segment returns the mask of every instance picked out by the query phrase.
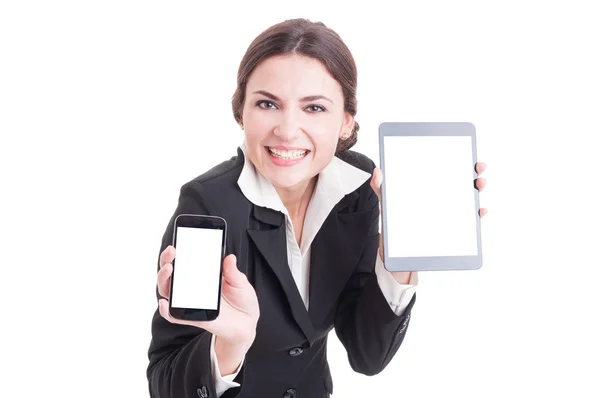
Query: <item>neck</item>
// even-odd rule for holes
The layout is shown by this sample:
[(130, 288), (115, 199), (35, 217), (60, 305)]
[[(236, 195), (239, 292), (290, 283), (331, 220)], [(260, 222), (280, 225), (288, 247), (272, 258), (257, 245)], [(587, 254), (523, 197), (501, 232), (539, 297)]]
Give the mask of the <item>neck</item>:
[(302, 183), (293, 187), (283, 188), (275, 188), (282, 202), (286, 208), (291, 218), (294, 219), (303, 218), (315, 188), (316, 182), (318, 177), (315, 177), (307, 182)]

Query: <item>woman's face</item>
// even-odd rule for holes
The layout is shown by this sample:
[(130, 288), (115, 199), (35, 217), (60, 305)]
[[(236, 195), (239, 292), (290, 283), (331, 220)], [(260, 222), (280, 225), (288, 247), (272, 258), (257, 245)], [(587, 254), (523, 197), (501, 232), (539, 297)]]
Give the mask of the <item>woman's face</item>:
[(314, 59), (297, 55), (272, 57), (259, 64), (252, 73), (247, 83), (245, 100), (242, 117), (248, 156), (260, 173), (278, 188), (290, 189), (301, 188), (329, 164), (335, 154), (338, 140), (343, 133), (350, 132), (353, 125), (353, 116), (344, 112), (343, 92), (340, 85), (320, 62)]

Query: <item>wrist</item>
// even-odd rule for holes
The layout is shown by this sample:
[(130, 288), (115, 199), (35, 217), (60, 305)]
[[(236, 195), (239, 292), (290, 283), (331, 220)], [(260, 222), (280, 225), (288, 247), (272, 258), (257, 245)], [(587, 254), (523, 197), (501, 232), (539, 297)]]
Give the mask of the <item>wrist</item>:
[(395, 280), (400, 284), (409, 284), (411, 279), (411, 272), (392, 272), (392, 274)]
[(252, 343), (243, 341), (230, 342), (225, 339), (215, 335), (215, 352), (219, 365), (219, 371), (222, 376), (233, 374), (239, 367)]

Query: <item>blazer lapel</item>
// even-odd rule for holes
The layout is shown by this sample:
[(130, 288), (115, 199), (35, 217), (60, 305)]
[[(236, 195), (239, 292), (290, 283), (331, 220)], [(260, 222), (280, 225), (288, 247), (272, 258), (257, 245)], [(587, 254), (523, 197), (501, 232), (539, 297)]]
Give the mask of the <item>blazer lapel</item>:
[(311, 346), (315, 338), (315, 330), (306, 310), (304, 304), (290, 270), (287, 257), (287, 245), (285, 219), (282, 213), (266, 208), (257, 206), (253, 206), (253, 215), (256, 220), (263, 224), (267, 224), (268, 227), (248, 228), (247, 233), (256, 246), (259, 251), (280, 282), (284, 293), (289, 303), (292, 314), (296, 322), (303, 332)]
[(365, 245), (365, 234), (369, 227), (373, 215), (371, 211), (340, 213), (339, 211), (356, 199), (357, 193), (352, 193), (344, 198), (332, 211), (313, 241), (311, 249), (311, 256), (309, 310), (310, 318), (315, 325), (319, 324), (329, 312), (358, 264)]

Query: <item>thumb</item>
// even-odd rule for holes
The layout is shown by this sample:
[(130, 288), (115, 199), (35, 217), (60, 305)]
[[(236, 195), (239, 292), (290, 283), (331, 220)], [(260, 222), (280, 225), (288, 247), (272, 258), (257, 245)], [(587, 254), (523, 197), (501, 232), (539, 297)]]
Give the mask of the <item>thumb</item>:
[(372, 188), (375, 192), (378, 198), (381, 199), (381, 186), (383, 179), (383, 174), (381, 170), (378, 168), (374, 168), (372, 178), (370, 184)]
[(236, 255), (231, 254), (226, 256), (223, 263), (223, 277), (226, 282), (233, 287), (240, 288), (244, 287), (248, 282), (245, 274), (239, 271), (237, 266)]

